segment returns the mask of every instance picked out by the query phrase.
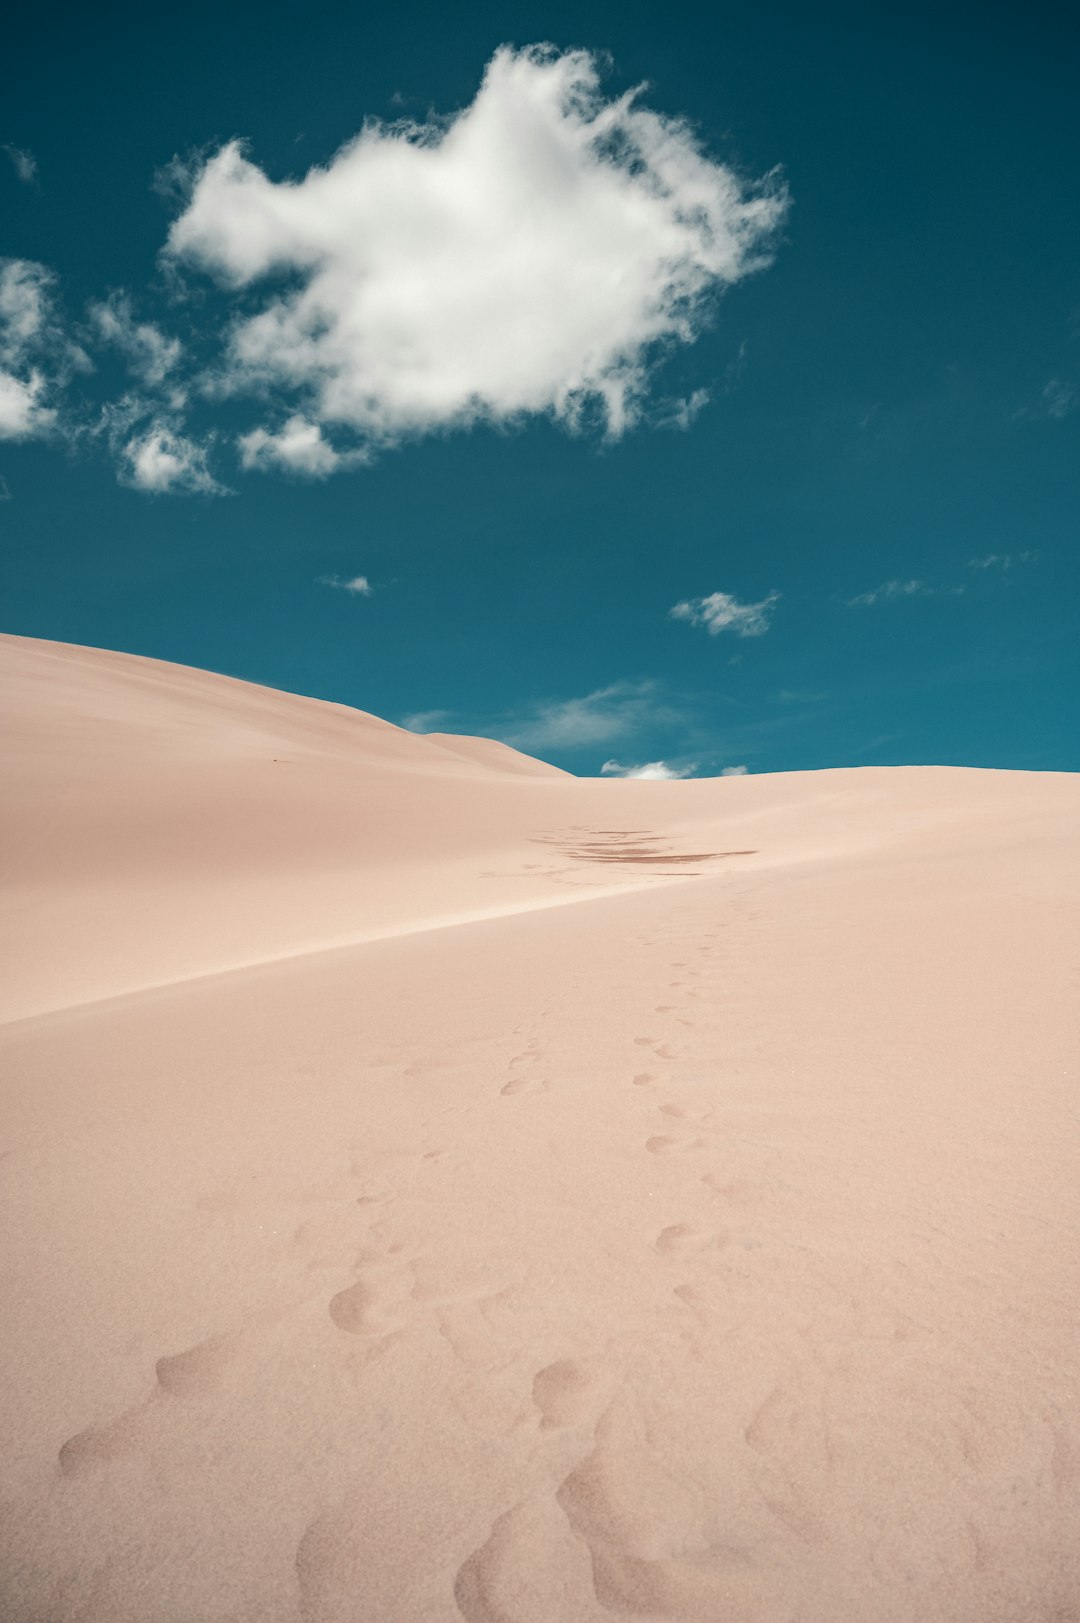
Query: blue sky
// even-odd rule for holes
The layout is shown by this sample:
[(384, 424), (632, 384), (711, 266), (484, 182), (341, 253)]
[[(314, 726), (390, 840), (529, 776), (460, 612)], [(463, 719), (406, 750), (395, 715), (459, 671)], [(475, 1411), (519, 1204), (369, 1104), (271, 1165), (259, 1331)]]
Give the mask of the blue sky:
[(1080, 217), (1076, 191), (1078, 30), (1063, 8), (905, 7), (885, 16), (852, 6), (530, 5), (400, 9), (329, 4), (312, 9), (192, 4), (179, 18), (130, 7), (22, 14), (8, 30), (0, 83), (0, 619), (3, 630), (146, 653), (352, 704), (408, 725), (495, 735), (586, 775), (663, 763), (670, 774), (922, 763), (1079, 769)]

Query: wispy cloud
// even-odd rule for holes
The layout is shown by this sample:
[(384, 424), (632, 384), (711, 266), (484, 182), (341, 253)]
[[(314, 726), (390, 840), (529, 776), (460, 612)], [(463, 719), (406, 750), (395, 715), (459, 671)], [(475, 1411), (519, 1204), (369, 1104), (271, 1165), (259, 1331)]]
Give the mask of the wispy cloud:
[(442, 729), (453, 717), (454, 713), (445, 709), (433, 709), (425, 711), (416, 712), (402, 718), (400, 724), (402, 728), (421, 734)]
[(349, 578), (345, 578), (335, 574), (317, 576), (317, 583), (334, 589), (340, 590), (352, 595), (368, 597), (372, 595), (374, 589), (365, 576), (359, 575)]
[(569, 748), (607, 744), (630, 737), (647, 728), (679, 719), (660, 697), (654, 682), (617, 682), (578, 698), (539, 703), (531, 714), (506, 722), (496, 734), (507, 742), (526, 748)]
[(1042, 391), (1041, 401), (1045, 414), (1053, 419), (1060, 420), (1067, 416), (1077, 403), (1077, 390), (1073, 384), (1055, 378), (1050, 380)]
[(175, 371), (182, 358), (183, 346), (179, 340), (166, 334), (152, 322), (135, 318), (130, 297), (124, 292), (115, 292), (106, 300), (90, 304), (89, 314), (93, 330), (102, 342), (119, 348), (127, 358), (131, 372), (146, 388), (157, 389)]
[(608, 759), (601, 767), (601, 774), (629, 779), (650, 780), (678, 780), (692, 777), (696, 769), (696, 764), (676, 767), (664, 761), (655, 761), (636, 766), (626, 766), (614, 759)]
[(847, 607), (869, 607), (877, 604), (906, 598), (932, 596), (938, 590), (917, 579), (901, 580), (891, 579), (876, 587), (847, 600)]
[(749, 768), (744, 764), (738, 764), (723, 767), (719, 775), (722, 777), (740, 777), (749, 774)]
[[(222, 379), (231, 387), (280, 390), (304, 422), (353, 431), (358, 443), (377, 446), (436, 429), (547, 414), (572, 430), (594, 421), (615, 437), (641, 417), (656, 363), (673, 343), (692, 343), (708, 320), (715, 294), (766, 264), (787, 200), (776, 176), (751, 184), (706, 155), (685, 123), (644, 109), (636, 92), (611, 101), (601, 95), (597, 63), (588, 51), (497, 50), (472, 105), (451, 119), (383, 124), (373, 121), (329, 162), (298, 181), (274, 182), (232, 141), (190, 173), (188, 205), (170, 229), (168, 256), (215, 274), (228, 289), (247, 289), (291, 271), (293, 286), (268, 290), (257, 313), (238, 314), (229, 335)], [(266, 428), (248, 439), (249, 466), (300, 466), (283, 451), (282, 433)], [(704, 403), (699, 391), (672, 411), (671, 422), (685, 427)], [(326, 454), (314, 451), (309, 473), (332, 471)]]
[(991, 570), (1009, 571), (1016, 563), (1022, 565), (1036, 562), (1041, 555), (1038, 549), (1027, 549), (1014, 554), (1010, 553), (1000, 554), (992, 553), (982, 557), (973, 557), (968, 560), (968, 567), (979, 572)]
[(1014, 419), (1031, 421), (1050, 420), (1061, 421), (1080, 405), (1080, 396), (1073, 382), (1054, 377), (1044, 385), (1036, 402), (1032, 404), (1025, 404), (1013, 413)]
[(685, 431), (690, 428), (710, 400), (709, 389), (697, 388), (686, 398), (664, 401), (655, 415), (655, 426)]
[(65, 336), (56, 313), (54, 290), (56, 278), (47, 267), (37, 262), (21, 259), (0, 259), (0, 439), (24, 440), (50, 434), (58, 424), (56, 398), (72, 371), (90, 368), (85, 354)]
[(33, 184), (36, 179), (38, 171), (38, 160), (32, 152), (9, 143), (4, 145), (3, 149), (13, 166), (18, 179), (25, 184)]
[(757, 637), (767, 632), (773, 610), (780, 597), (780, 592), (772, 591), (762, 600), (752, 603), (741, 602), (733, 595), (723, 592), (714, 592), (706, 596), (677, 603), (669, 612), (670, 617), (685, 620), (694, 625), (704, 625), (711, 636), (730, 631), (740, 637)]

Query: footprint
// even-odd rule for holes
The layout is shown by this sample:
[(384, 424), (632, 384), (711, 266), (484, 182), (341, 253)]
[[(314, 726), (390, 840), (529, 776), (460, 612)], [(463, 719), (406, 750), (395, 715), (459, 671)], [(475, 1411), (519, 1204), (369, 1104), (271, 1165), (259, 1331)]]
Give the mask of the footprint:
[(681, 1222), (667, 1227), (660, 1232), (654, 1243), (657, 1251), (665, 1253), (682, 1253), (700, 1249), (713, 1243), (713, 1236), (685, 1222)]
[(437, 1305), (435, 1311), (439, 1331), (460, 1363), (469, 1366), (489, 1369), (497, 1363), (505, 1363), (506, 1352), (505, 1335), (497, 1322), (492, 1322), (491, 1312), (507, 1295), (507, 1291), (499, 1291), (484, 1297), (463, 1297)]
[(178, 1354), (159, 1358), (156, 1364), (156, 1378), (162, 1391), (177, 1397), (196, 1397), (212, 1391), (218, 1387), (221, 1377), (235, 1359), (235, 1347), (227, 1336), (218, 1336), (206, 1340)]
[(572, 1359), (563, 1359), (555, 1362), (538, 1371), (533, 1380), (533, 1401), (541, 1415), (541, 1428), (546, 1430), (578, 1425), (594, 1417), (596, 1405), (596, 1382), (594, 1374), (588, 1365)]
[(633, 1039), (635, 1045), (652, 1048), (656, 1057), (668, 1060), (678, 1060), (680, 1056), (672, 1052), (669, 1045), (663, 1043), (660, 1039), (647, 1037), (640, 1037)]
[(658, 1079), (652, 1073), (637, 1073), (632, 1080), (632, 1085), (639, 1087), (645, 1087), (655, 1085)]
[(486, 1539), (461, 1565), (454, 1584), (455, 1616), (467, 1623), (516, 1623), (520, 1618), (568, 1619), (586, 1616), (582, 1603), (592, 1589), (588, 1551), (573, 1534), (561, 1509), (550, 1495), (541, 1495), (532, 1500), (520, 1502), (492, 1523)]
[(746, 1179), (725, 1179), (714, 1173), (702, 1174), (700, 1181), (713, 1190), (715, 1194), (729, 1204), (740, 1207), (749, 1206), (761, 1200), (764, 1196), (765, 1191), (762, 1185)]
[(674, 1288), (673, 1295), (688, 1307), (701, 1325), (707, 1328), (711, 1326), (716, 1304), (699, 1285), (689, 1282)]
[(534, 1093), (547, 1090), (548, 1082), (523, 1077), (518, 1079), (514, 1079), (505, 1084), (500, 1090), (501, 1096), (512, 1096), (524, 1093)]
[(693, 1139), (668, 1135), (653, 1135), (645, 1142), (645, 1147), (648, 1152), (655, 1155), (664, 1155), (689, 1151), (702, 1147), (703, 1141), (699, 1139)]
[(616, 1423), (612, 1410), (597, 1425), (593, 1451), (564, 1479), (555, 1496), (577, 1538), (589, 1549), (595, 1598), (605, 1610), (625, 1616), (646, 1614), (657, 1623), (717, 1623), (718, 1619), (738, 1619), (740, 1623), (765, 1623), (766, 1619), (792, 1615), (776, 1579), (738, 1532), (723, 1533), (692, 1474), (677, 1482), (646, 1429), (633, 1419)]
[(371, 1311), (377, 1300), (369, 1287), (362, 1280), (335, 1295), (330, 1302), (328, 1310), (331, 1318), (337, 1327), (350, 1334), (364, 1334), (369, 1327)]
[(100, 1467), (137, 1451), (143, 1432), (143, 1421), (148, 1405), (144, 1404), (100, 1426), (90, 1427), (68, 1439), (60, 1448), (58, 1458), (60, 1469), (65, 1476), (76, 1477), (88, 1474)]
[(659, 1112), (673, 1120), (679, 1120), (698, 1125), (704, 1125), (711, 1119), (714, 1113), (712, 1109), (695, 1110), (673, 1101), (667, 1101), (659, 1106)]
[(392, 1272), (375, 1270), (335, 1295), (328, 1304), (329, 1316), (338, 1328), (351, 1335), (382, 1337), (402, 1328), (405, 1322), (402, 1310), (410, 1290), (411, 1280), (401, 1268), (394, 1266)]

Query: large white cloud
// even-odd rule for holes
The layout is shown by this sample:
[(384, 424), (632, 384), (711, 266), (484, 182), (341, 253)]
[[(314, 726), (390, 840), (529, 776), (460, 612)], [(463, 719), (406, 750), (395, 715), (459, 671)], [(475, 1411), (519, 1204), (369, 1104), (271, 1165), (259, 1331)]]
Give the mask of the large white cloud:
[(324, 168), (314, 168), (300, 182), (274, 182), (232, 141), (199, 169), (185, 210), (170, 230), (168, 253), (211, 271), (232, 289), (291, 272), (288, 287), (270, 286), (260, 311), (235, 319), (222, 378), (228, 387), (286, 391), (259, 445), (245, 444), (247, 460), (287, 462), (278, 425), (301, 407), (307, 421), (343, 428), (374, 444), (450, 425), (548, 412), (571, 427), (590, 416), (616, 436), (639, 414), (653, 361), (672, 342), (691, 342), (707, 318), (709, 297), (764, 264), (786, 202), (775, 176), (752, 186), (706, 156), (685, 124), (643, 109), (634, 93), (609, 102), (602, 97), (592, 56), (543, 48), (496, 52), (473, 104), (451, 120), (422, 126), (370, 124)]

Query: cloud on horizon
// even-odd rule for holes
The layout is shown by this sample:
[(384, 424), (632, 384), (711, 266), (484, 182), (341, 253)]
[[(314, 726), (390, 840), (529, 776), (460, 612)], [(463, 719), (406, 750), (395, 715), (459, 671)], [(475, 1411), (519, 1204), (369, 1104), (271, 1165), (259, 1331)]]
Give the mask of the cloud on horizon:
[(692, 777), (697, 768), (694, 764), (679, 768), (670, 765), (664, 761), (656, 761), (637, 766), (625, 766), (616, 760), (610, 758), (601, 765), (601, 775), (640, 780), (679, 780)]
[(768, 632), (772, 610), (782, 594), (772, 590), (765, 598), (755, 603), (742, 603), (732, 595), (724, 592), (714, 592), (706, 596), (677, 603), (668, 613), (671, 618), (685, 620), (696, 626), (705, 626), (710, 635), (718, 635), (727, 630), (742, 638), (759, 636)]
[(444, 709), (432, 709), (425, 711), (412, 713), (402, 718), (399, 724), (403, 729), (421, 734), (442, 730), (443, 726), (454, 719), (454, 712)]
[[(641, 108), (636, 91), (610, 101), (600, 94), (597, 61), (589, 52), (499, 48), (472, 104), (454, 117), (421, 124), (371, 122), (330, 161), (296, 182), (271, 180), (233, 140), (189, 176), (190, 198), (169, 232), (167, 258), (211, 272), (226, 289), (241, 292), (286, 273), (290, 285), (268, 289), (256, 314), (237, 314), (229, 331), (219, 387), (279, 396), (279, 412), (240, 442), (247, 467), (283, 466), (321, 475), (340, 465), (328, 441), (289, 456), (302, 424), (346, 433), (354, 444), (381, 446), (430, 431), (549, 415), (571, 430), (596, 422), (614, 438), (640, 418), (656, 361), (673, 345), (692, 343), (708, 320), (715, 294), (766, 264), (788, 200), (776, 175), (749, 184), (705, 155), (686, 123)], [(700, 391), (668, 410), (668, 419), (688, 425), (705, 399)]]

